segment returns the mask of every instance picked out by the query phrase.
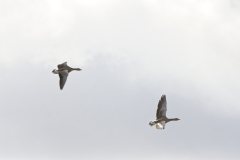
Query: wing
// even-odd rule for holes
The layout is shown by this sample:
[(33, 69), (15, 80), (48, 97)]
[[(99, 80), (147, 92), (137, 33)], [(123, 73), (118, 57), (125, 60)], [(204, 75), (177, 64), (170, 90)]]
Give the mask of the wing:
[(60, 69), (69, 65), (67, 65), (67, 62), (66, 62), (63, 63), (58, 65), (58, 69)]
[(164, 94), (161, 98), (161, 100), (159, 100), (158, 107), (156, 115), (157, 120), (158, 119), (164, 116), (166, 116), (167, 106), (166, 97)]
[(68, 76), (68, 72), (69, 71), (65, 70), (63, 72), (62, 70), (59, 74), (60, 80), (59, 82), (60, 88), (62, 90), (66, 82)]
[(162, 126), (164, 130), (165, 128), (166, 121), (165, 123), (165, 121), (161, 121), (160, 123)]

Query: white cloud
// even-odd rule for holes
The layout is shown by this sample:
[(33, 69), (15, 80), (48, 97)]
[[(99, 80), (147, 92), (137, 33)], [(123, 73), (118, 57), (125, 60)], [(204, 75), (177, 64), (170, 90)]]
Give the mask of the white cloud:
[(17, 66), (24, 62), (48, 66), (69, 60), (72, 65), (88, 65), (89, 60), (103, 54), (112, 56), (109, 66), (116, 65), (127, 67), (129, 74), (129, 80), (140, 83), (144, 81), (143, 85), (156, 86), (167, 92), (173, 92), (180, 93), (189, 98), (203, 98), (208, 100), (203, 103), (205, 107), (215, 113), (230, 114), (240, 114), (238, 98), (240, 91), (239, 81), (240, 75), (238, 71), (239, 66), (240, 50), (239, 46), (240, 36), (240, 9), (233, 6), (233, 1), (227, 0), (220, 1), (212, 0), (208, 1), (190, 0), (181, 1), (176, 0), (164, 1), (142, 1), (97, 1), (34, 1), (30, 3), (26, 1), (1, 1), (1, 25), (0, 40), (2, 57), (0, 62), (7, 66)]

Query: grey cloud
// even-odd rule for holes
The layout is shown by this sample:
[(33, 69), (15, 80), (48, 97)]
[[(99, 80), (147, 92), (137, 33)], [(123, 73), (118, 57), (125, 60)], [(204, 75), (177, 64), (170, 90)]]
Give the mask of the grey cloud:
[[(4, 92), (0, 94), (2, 98), (1, 105), (1, 143), (0, 148), (2, 157), (17, 159), (21, 158), (58, 159), (76, 159), (80, 158), (91, 159), (97, 159), (96, 157), (119, 159), (131, 157), (135, 159), (146, 157), (146, 158), (165, 157), (168, 159), (174, 159), (173, 152), (177, 155), (174, 156), (184, 160), (187, 154), (191, 157), (202, 159), (208, 159), (208, 156), (218, 158), (229, 156), (233, 158), (237, 159), (239, 145), (238, 140), (233, 137), (238, 137), (239, 131), (236, 127), (239, 118), (229, 118), (218, 116), (214, 116), (201, 109), (201, 105), (204, 104), (204, 99), (195, 98), (191, 99), (186, 98), (187, 96), (175, 93), (162, 92), (161, 87), (161, 83), (154, 88), (149, 88), (147, 84), (143, 84), (131, 83), (125, 79), (126, 71), (119, 72), (121, 69), (117, 67), (108, 68), (106, 64), (112, 58), (106, 57), (99, 57), (91, 62), (89, 67), (84, 68), (82, 72), (71, 73), (63, 91), (59, 91), (58, 80), (58, 76), (51, 74), (52, 67), (43, 69), (39, 67), (34, 67), (21, 65), (24, 72), (12, 74), (13, 70), (8, 70), (7, 74), (2, 71), (1, 87)], [(181, 121), (167, 124), (166, 129), (162, 133), (148, 126), (148, 122), (155, 118), (155, 113), (158, 100), (162, 93), (167, 94), (168, 104), (168, 117), (181, 117)]]

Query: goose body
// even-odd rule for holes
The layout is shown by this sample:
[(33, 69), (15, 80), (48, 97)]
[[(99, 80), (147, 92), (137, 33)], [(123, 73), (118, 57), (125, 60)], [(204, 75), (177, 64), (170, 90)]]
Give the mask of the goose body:
[(166, 117), (167, 105), (166, 96), (164, 95), (162, 95), (161, 99), (159, 101), (157, 110), (156, 115), (156, 120), (154, 121), (150, 121), (149, 124), (150, 126), (154, 126), (155, 124), (156, 128), (157, 129), (165, 129), (165, 124), (171, 121), (177, 121), (181, 119), (177, 118), (174, 118), (170, 119)]
[(81, 69), (79, 68), (72, 68), (67, 65), (67, 62), (63, 62), (65, 63), (60, 64), (56, 67), (58, 67), (58, 70), (55, 69), (51, 72), (54, 74), (58, 74), (60, 79), (59, 83), (60, 87), (61, 91), (62, 90), (65, 84), (69, 73), (74, 70), (81, 71)]

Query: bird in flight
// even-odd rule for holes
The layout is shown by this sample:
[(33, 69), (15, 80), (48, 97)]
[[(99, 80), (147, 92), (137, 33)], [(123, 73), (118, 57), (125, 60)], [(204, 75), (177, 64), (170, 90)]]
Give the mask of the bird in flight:
[(51, 72), (54, 74), (58, 74), (60, 79), (59, 83), (60, 87), (61, 91), (62, 90), (65, 84), (69, 73), (74, 70), (79, 71), (83, 70), (79, 68), (72, 68), (67, 65), (67, 62), (65, 62), (63, 63), (58, 65), (58, 70), (55, 69)]
[(157, 129), (165, 129), (165, 124), (171, 121), (177, 121), (181, 119), (177, 118), (173, 118), (169, 119), (166, 117), (167, 105), (166, 96), (164, 95), (162, 95), (161, 99), (159, 101), (157, 110), (156, 115), (156, 120), (154, 121), (150, 121), (149, 124), (150, 126), (154, 126), (155, 124), (156, 128)]

